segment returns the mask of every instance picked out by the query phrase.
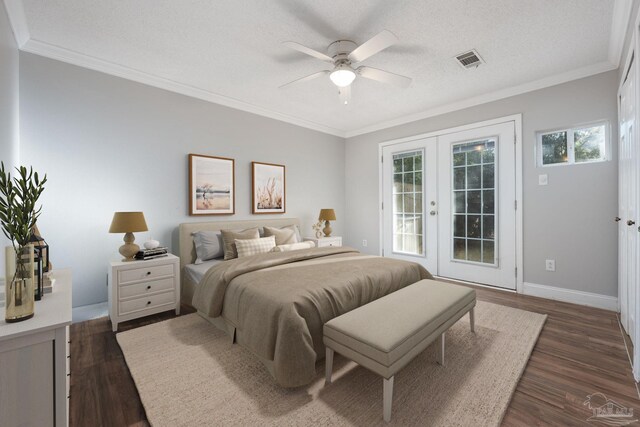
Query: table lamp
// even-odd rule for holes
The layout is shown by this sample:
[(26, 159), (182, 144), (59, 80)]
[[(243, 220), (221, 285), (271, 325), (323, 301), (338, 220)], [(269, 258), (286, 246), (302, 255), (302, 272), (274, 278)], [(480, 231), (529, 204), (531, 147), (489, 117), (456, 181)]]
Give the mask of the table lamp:
[(123, 261), (133, 261), (136, 254), (139, 250), (139, 246), (134, 243), (134, 237), (133, 232), (148, 231), (148, 229), (143, 212), (115, 212), (113, 218), (109, 231), (111, 233), (125, 233), (124, 240), (125, 244), (119, 247), (120, 254), (124, 257)]
[(330, 221), (335, 221), (336, 219), (335, 213), (334, 209), (321, 209), (318, 220), (322, 221), (326, 221), (324, 229), (322, 230), (326, 237), (330, 237), (332, 230), (330, 226)]

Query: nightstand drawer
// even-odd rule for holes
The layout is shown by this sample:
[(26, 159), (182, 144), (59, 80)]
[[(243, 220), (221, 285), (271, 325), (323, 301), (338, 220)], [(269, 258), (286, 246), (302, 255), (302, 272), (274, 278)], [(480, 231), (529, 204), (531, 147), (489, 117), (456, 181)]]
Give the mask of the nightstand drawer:
[(319, 240), (318, 239), (317, 246), (320, 247), (338, 247), (342, 246), (342, 239), (340, 238), (327, 238)]
[(140, 268), (128, 270), (123, 270), (118, 273), (119, 284), (124, 284), (137, 281), (165, 276), (174, 276), (174, 268), (173, 264), (165, 264), (167, 265), (152, 266), (145, 268)]
[(173, 277), (167, 277), (163, 279), (142, 282), (133, 284), (120, 286), (118, 290), (118, 296), (119, 300), (152, 294), (165, 290), (173, 290), (175, 285)]
[(130, 313), (164, 305), (175, 304), (176, 302), (175, 290), (171, 290), (171, 291), (127, 301), (123, 301), (119, 303), (119, 315), (124, 315)]

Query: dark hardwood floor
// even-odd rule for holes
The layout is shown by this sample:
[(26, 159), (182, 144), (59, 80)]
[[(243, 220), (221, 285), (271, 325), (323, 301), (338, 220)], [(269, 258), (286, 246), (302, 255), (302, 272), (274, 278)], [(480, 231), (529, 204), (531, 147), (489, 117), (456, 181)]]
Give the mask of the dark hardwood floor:
[[(505, 426), (595, 425), (586, 421), (593, 413), (584, 403), (589, 395), (598, 392), (640, 415), (640, 402), (616, 314), (608, 311), (483, 288), (476, 288), (480, 300), (547, 314), (548, 318), (523, 375), (518, 385), (503, 421)], [(71, 383), (70, 422), (72, 426), (147, 426), (146, 416), (135, 387), (107, 317), (71, 325)], [(120, 331), (126, 330), (175, 317), (173, 311), (120, 324)], [(188, 307), (182, 307), (183, 315), (194, 311)]]

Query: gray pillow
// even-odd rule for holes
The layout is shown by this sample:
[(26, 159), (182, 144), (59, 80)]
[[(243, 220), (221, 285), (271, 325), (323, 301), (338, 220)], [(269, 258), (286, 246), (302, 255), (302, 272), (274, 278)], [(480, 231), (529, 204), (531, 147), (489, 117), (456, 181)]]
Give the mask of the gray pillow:
[(192, 233), (197, 257), (196, 256), (195, 264), (200, 264), (207, 260), (223, 257), (224, 251), (221, 232), (219, 231), (198, 231)]
[(223, 241), (224, 255), (224, 259), (227, 260), (237, 258), (238, 256), (237, 250), (235, 242), (236, 239), (243, 240), (252, 239), (256, 239), (260, 238), (258, 227), (240, 231), (236, 230), (221, 230), (222, 237)]
[(289, 244), (297, 243), (297, 237), (294, 229), (288, 227), (278, 228), (266, 226), (264, 228), (264, 236), (266, 237), (275, 236), (275, 241), (277, 246)]

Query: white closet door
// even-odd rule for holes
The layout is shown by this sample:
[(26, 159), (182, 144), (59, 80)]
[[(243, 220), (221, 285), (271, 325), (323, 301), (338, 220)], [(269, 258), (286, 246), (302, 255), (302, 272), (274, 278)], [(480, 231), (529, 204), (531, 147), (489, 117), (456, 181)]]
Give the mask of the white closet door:
[(619, 151), (619, 203), (618, 224), (619, 246), (619, 282), (621, 317), (621, 323), (632, 340), (635, 341), (635, 305), (637, 289), (636, 277), (638, 234), (637, 214), (638, 168), (638, 154), (635, 131), (636, 115), (636, 95), (635, 66), (632, 64), (620, 94), (620, 109), (619, 128), (620, 132)]

